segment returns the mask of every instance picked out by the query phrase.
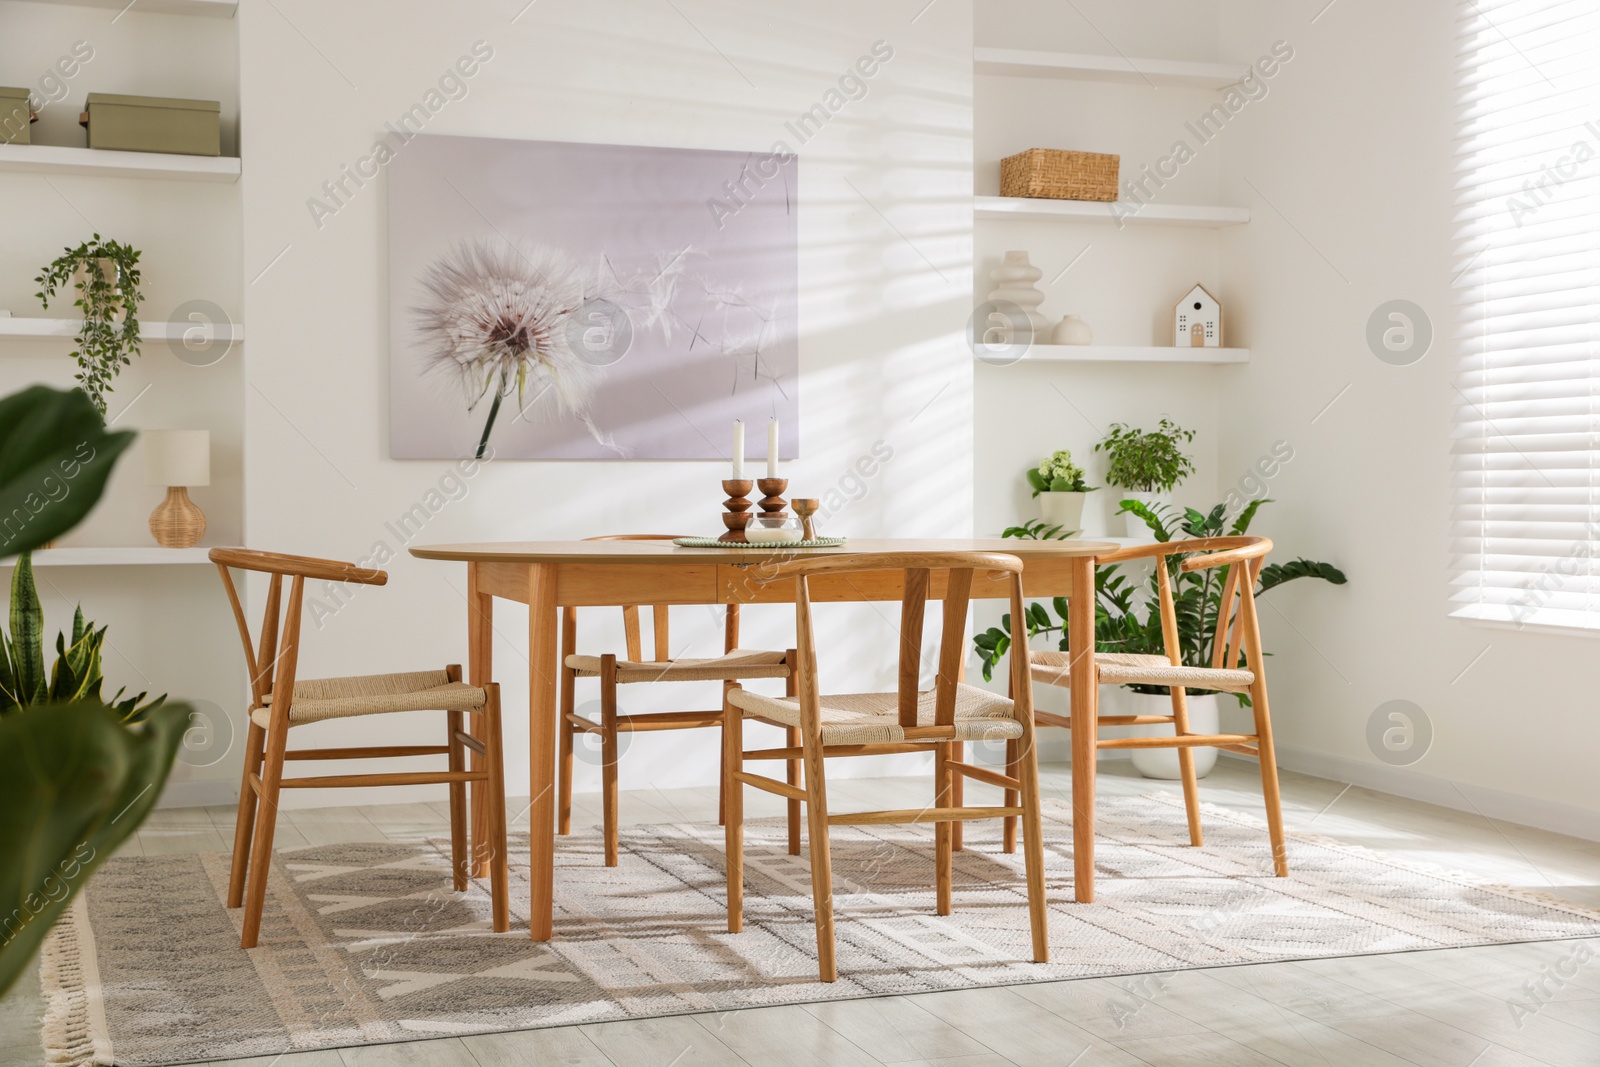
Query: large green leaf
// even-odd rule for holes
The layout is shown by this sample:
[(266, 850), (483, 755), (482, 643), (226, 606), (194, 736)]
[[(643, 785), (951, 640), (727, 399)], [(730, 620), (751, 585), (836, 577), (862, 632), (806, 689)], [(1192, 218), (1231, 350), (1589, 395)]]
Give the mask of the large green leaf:
[(43, 655), (43, 614), (33, 575), (30, 554), (24, 551), (17, 559), (13, 572), (9, 612), (11, 656), (19, 705), (25, 705), (44, 702), (46, 680)]
[(47, 933), (88, 878), (145, 819), (163, 789), (191, 712), (184, 704), (156, 709), (138, 729), (123, 725), (115, 711), (97, 703), (41, 707), (38, 713), (0, 718), (0, 996), (18, 978), (35, 954)]
[(38, 547), (76, 526), (98, 502), (115, 462), (135, 437), (131, 431), (107, 432), (100, 412), (81, 390), (62, 391), (38, 385), (0, 399), (0, 559)]
[(1347, 577), (1342, 571), (1328, 563), (1299, 558), (1283, 564), (1269, 564), (1262, 568), (1259, 581), (1261, 593), (1288, 581), (1308, 577), (1320, 578), (1336, 585), (1347, 583)]

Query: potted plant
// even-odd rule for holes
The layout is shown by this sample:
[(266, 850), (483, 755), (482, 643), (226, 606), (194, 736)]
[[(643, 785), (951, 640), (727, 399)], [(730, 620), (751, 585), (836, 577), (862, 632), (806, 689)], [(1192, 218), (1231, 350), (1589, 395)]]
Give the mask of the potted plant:
[(36, 294), (47, 310), (50, 298), (72, 285), (79, 294), (73, 304), (82, 310), (83, 320), (75, 339), (77, 348), (71, 353), (80, 366), (76, 377), (82, 389), (103, 416), (106, 411), (105, 394), (123, 366), (131, 364), (131, 357), (139, 354), (140, 328), (136, 311), (143, 298), (139, 288), (141, 276), (138, 264), (141, 253), (129, 245), (104, 239), (96, 232), (90, 241), (66, 249), (34, 279), (42, 289)]
[(1044, 459), (1036, 467), (1027, 469), (1026, 476), (1034, 497), (1039, 499), (1042, 523), (1067, 531), (1067, 537), (1081, 532), (1081, 518), (1086, 494), (1094, 490), (1086, 484), (1084, 470), (1073, 462), (1069, 450), (1059, 450)]
[[(1096, 651), (1166, 655), (1154, 570), (1141, 584), (1114, 564), (1097, 569)], [(1210, 666), (1224, 578), (1216, 568), (1184, 573), (1181, 553), (1165, 557), (1172, 583), (1181, 662), (1194, 666)], [(1204, 514), (1194, 509), (1151, 508), (1135, 501), (1129, 509), (1160, 543), (1173, 540), (1177, 532), (1190, 539), (1246, 534), (1258, 508), (1271, 501), (1264, 499), (1247, 505), (1230, 524), (1223, 503)], [(1346, 583), (1346, 576), (1331, 564), (1301, 558), (1262, 567), (1255, 590), (1257, 596), (1289, 581), (1314, 577), (1336, 585)], [(1027, 637), (1060, 633), (1059, 648), (1067, 650), (1067, 600), (1058, 597), (1049, 607), (1035, 601), (1026, 608)], [(987, 680), (1008, 650), (1015, 627), (1008, 613), (1000, 625), (974, 636), (975, 649)], [(1192, 692), (1187, 701), (1191, 732), (1219, 733), (1221, 694)], [(1149, 778), (1178, 778), (1179, 772), (1176, 749), (1134, 750), (1134, 767)], [(1170, 695), (1165, 687), (1135, 685), (1126, 696), (1131, 714), (1171, 715)], [(1197, 773), (1207, 774), (1215, 763), (1216, 749), (1194, 748)], [(1131, 728), (1137, 734), (1170, 736), (1171, 727), (1163, 724)], [(1007, 536), (1034, 536), (1019, 529)], [(1248, 694), (1237, 694), (1241, 704), (1248, 705)]]
[(1171, 506), (1170, 492), (1186, 477), (1195, 472), (1192, 460), (1180, 446), (1191, 441), (1196, 434), (1163, 417), (1154, 431), (1147, 431), (1131, 428), (1124, 423), (1114, 423), (1101, 441), (1095, 445), (1095, 452), (1106, 452), (1108, 459), (1107, 484), (1124, 490), (1121, 512), (1126, 513), (1127, 537), (1142, 538), (1146, 533), (1144, 520), (1129, 508), (1128, 501), (1137, 501), (1146, 507)]

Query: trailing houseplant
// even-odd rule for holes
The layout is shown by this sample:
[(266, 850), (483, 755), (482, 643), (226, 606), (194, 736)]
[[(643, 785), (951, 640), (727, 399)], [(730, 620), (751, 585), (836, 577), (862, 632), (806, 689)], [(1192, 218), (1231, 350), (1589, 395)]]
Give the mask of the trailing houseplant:
[(79, 363), (77, 382), (102, 416), (106, 411), (105, 395), (119, 372), (140, 352), (137, 308), (144, 298), (140, 291), (141, 275), (138, 265), (141, 253), (130, 245), (106, 239), (95, 233), (90, 241), (66, 249), (34, 279), (42, 289), (36, 294), (47, 310), (51, 299), (71, 286), (78, 292), (73, 305), (82, 310), (83, 320), (76, 337), (76, 348), (71, 354)]
[[(157, 801), (190, 718), (185, 705), (114, 708), (98, 700), (98, 668), (84, 639), (91, 629), (86, 622), (70, 650), (58, 640), (62, 701), (19, 701), (0, 710), (0, 995), (15, 982), (89, 876), (137, 829)], [(108, 432), (99, 411), (82, 390), (59, 391), (40, 386), (0, 399), (0, 559), (29, 551), (71, 528), (98, 502), (112, 467), (133, 439), (131, 431)], [(15, 679), (13, 652), (19, 650), (34, 681), (43, 674), (42, 651), (33, 637), (15, 638), (43, 629), (30, 604), (13, 602), (16, 625), (5, 654)]]
[[(1155, 430), (1145, 431), (1120, 422), (1112, 424), (1105, 436), (1094, 446), (1096, 452), (1103, 452), (1108, 456), (1107, 484), (1124, 490), (1125, 499), (1135, 499), (1148, 506), (1170, 504), (1168, 496), (1177, 485), (1194, 472), (1193, 459), (1184, 452), (1182, 446), (1192, 441), (1196, 434), (1163, 417)], [(1131, 514), (1127, 520), (1129, 537), (1143, 536), (1142, 523)]]
[(1037, 466), (1026, 470), (1026, 477), (1035, 498), (1039, 498), (1042, 522), (1067, 531), (1066, 537), (1080, 531), (1083, 505), (1087, 494), (1094, 489), (1087, 485), (1085, 470), (1073, 462), (1070, 451), (1059, 450), (1044, 458)]

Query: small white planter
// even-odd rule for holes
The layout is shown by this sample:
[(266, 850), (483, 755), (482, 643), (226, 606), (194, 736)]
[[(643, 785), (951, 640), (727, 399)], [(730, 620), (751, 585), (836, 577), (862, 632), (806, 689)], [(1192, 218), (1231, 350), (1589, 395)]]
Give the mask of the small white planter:
[(1080, 532), (1082, 528), (1081, 518), (1087, 493), (1079, 492), (1042, 491), (1038, 497), (1041, 519), (1045, 524), (1061, 526), (1064, 532)]
[[(1181, 777), (1177, 748), (1162, 749), (1130, 749), (1133, 765), (1145, 778), (1176, 780)], [(1213, 734), (1220, 732), (1220, 695), (1215, 693), (1189, 693), (1186, 698), (1190, 733)], [(1123, 693), (1130, 714), (1149, 715), (1171, 715), (1171, 696), (1130, 692)], [(1211, 747), (1197, 747), (1192, 749), (1197, 777), (1205, 777), (1215, 766), (1219, 750)], [(1170, 737), (1174, 735), (1174, 727), (1165, 724), (1128, 727), (1131, 736)]]
[[(1156, 505), (1167, 506), (1172, 505), (1172, 497), (1166, 493), (1125, 490), (1114, 490), (1118, 495), (1114, 498), (1119, 502), (1125, 500), (1136, 500), (1151, 508)], [(1154, 535), (1141, 517), (1131, 512), (1124, 512), (1127, 537), (1145, 541), (1154, 541)]]

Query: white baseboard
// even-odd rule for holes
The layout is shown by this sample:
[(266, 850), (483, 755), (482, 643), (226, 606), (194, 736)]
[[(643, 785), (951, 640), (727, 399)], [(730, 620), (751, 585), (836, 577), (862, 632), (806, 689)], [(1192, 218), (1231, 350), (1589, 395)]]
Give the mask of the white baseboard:
[[(1476, 785), (1462, 784), (1409, 769), (1303, 749), (1279, 746), (1276, 759), (1280, 768), (1371, 789), (1456, 810), (1592, 841), (1600, 841), (1600, 816), (1595, 811)], [(1247, 759), (1223, 753), (1224, 758)]]

